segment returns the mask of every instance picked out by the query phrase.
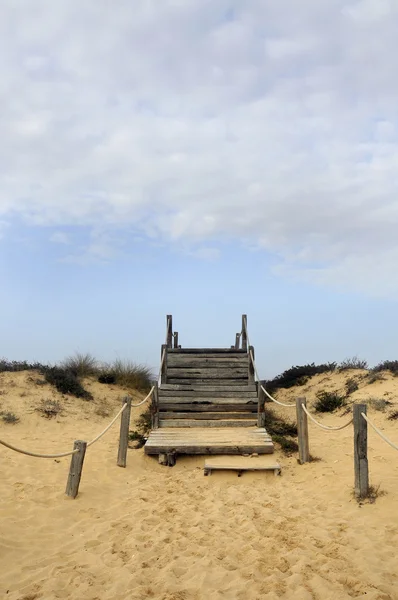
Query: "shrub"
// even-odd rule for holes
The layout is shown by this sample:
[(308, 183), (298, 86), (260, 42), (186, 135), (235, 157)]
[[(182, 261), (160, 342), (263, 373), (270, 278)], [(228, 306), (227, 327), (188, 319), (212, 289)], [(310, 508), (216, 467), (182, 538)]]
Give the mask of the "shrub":
[(98, 362), (93, 356), (87, 353), (83, 354), (77, 352), (75, 355), (67, 358), (62, 362), (60, 366), (66, 370), (70, 371), (77, 377), (85, 377), (97, 374), (99, 369)]
[(371, 384), (377, 381), (381, 381), (386, 380), (386, 377), (380, 372), (373, 372), (368, 375), (368, 383)]
[(79, 398), (89, 400), (93, 399), (91, 393), (84, 389), (84, 388), (74, 373), (64, 368), (55, 366), (56, 367), (45, 367), (44, 374), (46, 381), (55, 386), (58, 391), (64, 394), (69, 394)]
[(345, 397), (340, 395), (338, 392), (319, 391), (316, 395), (317, 399), (314, 405), (315, 410), (318, 412), (332, 412), (336, 409), (341, 407), (345, 405)]
[(390, 420), (398, 420), (398, 410), (393, 412), (388, 416), (389, 421)]
[(394, 361), (387, 360), (380, 363), (375, 367), (372, 370), (372, 372), (377, 373), (383, 371), (389, 371), (395, 375), (397, 375), (398, 373), (398, 360), (392, 360)]
[(352, 369), (366, 369), (368, 368), (368, 364), (366, 360), (362, 360), (360, 359), (356, 356), (355, 356), (351, 358), (347, 358), (340, 363), (337, 370), (342, 371)]
[(5, 423), (10, 424), (15, 424), (20, 421), (20, 418), (13, 413), (11, 412), (6, 412), (2, 414), (2, 419)]
[(113, 364), (106, 367), (104, 371), (108, 376), (113, 375), (117, 384), (143, 391), (150, 391), (152, 380), (152, 373), (149, 367), (138, 365), (130, 361), (124, 361), (118, 358)]
[(37, 370), (41, 371), (43, 369), (43, 365), (39, 363), (29, 363), (26, 361), (9, 361), (3, 358), (4, 359), (0, 359), (0, 372), (17, 372), (29, 370)]
[(329, 372), (333, 372), (336, 368), (336, 363), (331, 363), (316, 365), (313, 363), (300, 366), (294, 366), (284, 372), (271, 380), (261, 382), (271, 394), (278, 388), (290, 388), (296, 385), (304, 385), (313, 375)]
[(152, 415), (151, 406), (149, 405), (145, 411), (139, 416), (136, 422), (137, 429), (129, 432), (129, 436), (130, 440), (137, 442), (136, 449), (142, 447), (145, 443), (150, 431), (152, 427)]
[(55, 417), (63, 412), (63, 407), (58, 401), (50, 399), (45, 399), (41, 401), (41, 406), (36, 408), (35, 410), (40, 413), (45, 417), (49, 419)]
[(285, 421), (283, 418), (279, 417), (271, 410), (269, 408), (265, 408), (264, 410), (266, 426), (267, 431), (272, 435), (280, 435), (297, 436), (297, 425), (294, 423)]
[(116, 378), (115, 374), (107, 372), (103, 372), (105, 373), (100, 374), (98, 378), (98, 382), (104, 384), (115, 384), (116, 382)]
[(345, 388), (347, 396), (352, 393), (358, 390), (359, 388), (357, 381), (353, 378), (348, 378), (345, 384)]
[(372, 397), (365, 400), (368, 406), (369, 406), (375, 410), (383, 412), (385, 412), (385, 411), (387, 407), (392, 405), (392, 402), (388, 400), (382, 398), (378, 398)]

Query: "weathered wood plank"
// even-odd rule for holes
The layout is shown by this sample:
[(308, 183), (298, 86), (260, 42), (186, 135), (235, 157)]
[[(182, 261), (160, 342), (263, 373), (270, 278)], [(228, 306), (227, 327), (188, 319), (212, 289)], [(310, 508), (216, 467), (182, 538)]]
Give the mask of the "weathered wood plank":
[(231, 360), (221, 359), (223, 360), (213, 359), (207, 359), (203, 360), (197, 359), (187, 360), (181, 361), (180, 359), (176, 360), (173, 356), (168, 355), (168, 368), (179, 369), (180, 371), (186, 369), (206, 369), (210, 368), (217, 369), (221, 368), (232, 369), (238, 368), (244, 370), (248, 365), (248, 359)]
[(240, 404), (244, 403), (249, 404), (254, 404), (257, 406), (257, 398), (245, 398), (240, 396), (235, 398), (231, 397), (214, 397), (212, 398), (208, 397), (204, 398), (194, 397), (176, 396), (164, 398), (160, 396), (159, 399), (159, 406), (161, 409), (162, 405), (171, 403), (176, 404), (202, 404), (200, 405), (209, 404)]
[(245, 444), (239, 445), (221, 446), (217, 444), (210, 444), (206, 446), (202, 446), (192, 445), (190, 446), (170, 444), (169, 446), (163, 444), (158, 446), (152, 446), (148, 447), (145, 445), (144, 450), (147, 455), (157, 455), (161, 453), (167, 452), (167, 450), (172, 449), (178, 454), (197, 455), (229, 455), (250, 454), (254, 453), (261, 454), (272, 454), (274, 451), (274, 446), (271, 442), (261, 444)]
[(297, 424), (298, 434), (299, 456), (299, 461), (301, 465), (310, 461), (309, 443), (308, 432), (308, 418), (302, 407), (303, 404), (306, 408), (306, 398), (296, 398), (296, 408)]
[(123, 405), (126, 404), (127, 406), (123, 412), (121, 416), (120, 428), (119, 445), (117, 461), (117, 466), (126, 467), (127, 456), (127, 452), (129, 436), (129, 431), (131, 410), (131, 406), (132, 400), (130, 396), (126, 396), (123, 400)]
[(257, 395), (255, 391), (240, 391), (242, 390), (224, 392), (213, 388), (213, 390), (182, 391), (160, 390), (159, 397), (163, 399), (168, 398), (196, 398), (200, 399), (215, 398), (240, 398), (245, 401), (252, 399), (253, 401), (257, 401)]
[(224, 420), (208, 420), (182, 419), (174, 419), (176, 420), (169, 419), (164, 421), (160, 418), (160, 427), (172, 427), (174, 428), (181, 427), (249, 427), (257, 425), (257, 419), (234, 420), (228, 418), (227, 419), (228, 415), (224, 415)]
[[(202, 384), (206, 386), (214, 385), (218, 384), (223, 385), (227, 385), (231, 386), (233, 385), (242, 386), (242, 384), (245, 380), (244, 378), (233, 379), (229, 378), (221, 378), (219, 379), (215, 378), (211, 379), (207, 378), (186, 378), (182, 377), (174, 377), (168, 378), (167, 383), (183, 385), (190, 384), (196, 384), (194, 385)], [(246, 379), (247, 382), (247, 375)]]
[(218, 404), (199, 404), (195, 403), (183, 404), (183, 407), (179, 402), (178, 404), (166, 402), (160, 406), (160, 414), (163, 414), (163, 411), (177, 411), (179, 412), (184, 411), (203, 412), (233, 411), (249, 411), (253, 413), (257, 413), (257, 404), (247, 403), (225, 404), (220, 405)]
[(253, 419), (254, 413), (246, 411), (247, 412), (230, 412), (226, 411), (220, 412), (214, 412), (209, 411), (205, 412), (200, 412), (196, 413), (188, 412), (164, 412), (160, 413), (162, 421), (166, 421), (169, 419), (187, 419), (206, 420), (211, 419), (215, 420), (222, 419), (232, 419), (236, 420), (241, 419)]
[(210, 392), (216, 391), (217, 393), (233, 391), (233, 392), (237, 392), (241, 391), (246, 392), (256, 392), (257, 390), (255, 385), (219, 385), (204, 385), (193, 383), (180, 385), (178, 384), (168, 384), (162, 384), (160, 388), (161, 393), (168, 391), (190, 391), (194, 392), (196, 391), (201, 392), (212, 391)]
[(65, 494), (75, 499), (78, 494), (84, 460), (87, 446), (87, 442), (80, 440), (76, 440), (74, 443), (74, 450), (78, 450), (78, 452), (72, 455), (71, 460), (66, 489)]
[(247, 350), (238, 349), (232, 348), (186, 348), (172, 349), (170, 348), (168, 352), (171, 354), (199, 354), (218, 355), (222, 354), (237, 355), (247, 355)]
[(237, 471), (239, 477), (243, 471), (273, 471), (275, 475), (280, 475), (281, 471), (281, 467), (279, 463), (276, 463), (272, 465), (267, 465), (255, 464), (249, 465), (245, 464), (239, 465), (237, 464), (233, 465), (221, 464), (205, 462), (204, 471), (204, 475), (211, 475), (211, 472), (215, 470), (230, 470)]
[(248, 379), (248, 373), (247, 368), (231, 367), (222, 368), (206, 367), (201, 368), (197, 367), (177, 368), (170, 367), (167, 363), (167, 374), (168, 378), (184, 377), (184, 379), (193, 378), (197, 379), (205, 378), (209, 379), (216, 378)]

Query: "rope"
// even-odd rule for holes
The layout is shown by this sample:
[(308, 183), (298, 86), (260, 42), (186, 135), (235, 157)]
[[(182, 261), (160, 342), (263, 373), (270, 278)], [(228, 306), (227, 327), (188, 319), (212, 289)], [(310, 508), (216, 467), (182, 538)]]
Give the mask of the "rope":
[(127, 403), (125, 403), (114, 418), (106, 428), (97, 436), (94, 439), (87, 443), (87, 447), (91, 446), (92, 445), (100, 439), (112, 426), (118, 418), (126, 408), (127, 407)]
[(60, 458), (72, 455), (80, 451), (77, 449), (68, 452), (52, 454), (43, 454), (29, 451), (21, 449), (10, 444), (0, 439), (0, 444), (16, 452), (29, 456), (40, 458)]
[[(275, 399), (270, 395), (262, 384), (260, 384), (261, 388), (268, 398), (278, 405), (285, 407), (292, 407), (297, 406), (294, 404), (289, 404), (283, 403)], [(254, 370), (256, 379), (257, 379), (258, 383), (260, 380), (255, 362), (252, 351), (250, 350), (249, 349), (249, 354)], [(248, 346), (250, 349), (249, 340), (247, 336), (248, 342)]]
[(397, 450), (398, 450), (398, 446), (393, 443), (370, 421), (364, 413), (361, 413), (362, 416), (366, 421), (376, 432), (381, 438), (393, 448)]
[(283, 403), (273, 398), (267, 391), (264, 387), (265, 386), (261, 385), (261, 388), (268, 398), (278, 405), (285, 407), (292, 407), (296, 406), (295, 404), (291, 404)]
[(153, 386), (148, 394), (142, 401), (137, 404), (131, 404), (131, 407), (138, 407), (145, 403), (151, 396), (154, 391), (155, 387), (156, 386)]
[(341, 430), (349, 426), (353, 421), (353, 419), (352, 419), (344, 425), (335, 427), (327, 426), (320, 423), (310, 414), (304, 404), (301, 404), (302, 408), (307, 415), (316, 425), (325, 430), (334, 431)]

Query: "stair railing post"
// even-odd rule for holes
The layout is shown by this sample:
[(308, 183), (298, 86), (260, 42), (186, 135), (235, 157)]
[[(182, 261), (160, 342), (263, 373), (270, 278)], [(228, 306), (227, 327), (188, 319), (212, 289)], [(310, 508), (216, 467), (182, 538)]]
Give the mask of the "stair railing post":
[(242, 350), (246, 350), (247, 352), (247, 315), (243, 314), (242, 317)]
[(152, 414), (151, 413), (152, 421), (152, 429), (155, 429), (159, 428), (159, 402), (158, 389), (158, 385), (157, 381), (154, 385), (154, 390), (152, 396), (151, 410)]
[(172, 315), (167, 315), (167, 341), (166, 343), (168, 348), (172, 348), (173, 331), (172, 320)]
[(166, 384), (167, 382), (167, 354), (168, 346), (164, 343), (161, 348), (161, 358), (162, 362), (161, 371), (161, 384)]
[(257, 422), (257, 426), (260, 427), (265, 427), (265, 394), (262, 386), (260, 381), (257, 382), (258, 392), (258, 403)]

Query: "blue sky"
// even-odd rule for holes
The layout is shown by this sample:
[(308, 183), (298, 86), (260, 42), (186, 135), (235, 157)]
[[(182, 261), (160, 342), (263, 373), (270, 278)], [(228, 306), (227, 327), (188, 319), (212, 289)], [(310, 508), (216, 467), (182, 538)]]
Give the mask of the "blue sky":
[(183, 345), (230, 345), (240, 327), (241, 314), (246, 312), (261, 376), (270, 377), (294, 364), (342, 359), (356, 354), (372, 362), (397, 357), (397, 324), (398, 128), (398, 4), (393, 0), (317, 0), (177, 1), (78, 1), (5, 0), (0, 10), (0, 197), (1, 355), (13, 359), (56, 361), (76, 351), (91, 352), (103, 361), (123, 357), (157, 367), (167, 313), (172, 313)]

